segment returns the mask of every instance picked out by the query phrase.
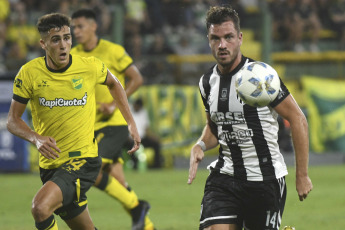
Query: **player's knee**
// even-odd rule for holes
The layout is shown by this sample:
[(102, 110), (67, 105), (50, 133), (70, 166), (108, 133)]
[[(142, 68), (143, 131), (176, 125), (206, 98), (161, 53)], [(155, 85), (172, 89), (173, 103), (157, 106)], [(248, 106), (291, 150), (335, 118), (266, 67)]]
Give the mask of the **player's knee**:
[(31, 211), (33, 216), (36, 221), (42, 221), (48, 217), (52, 214), (50, 208), (46, 205), (41, 202), (39, 202), (34, 199), (32, 203)]

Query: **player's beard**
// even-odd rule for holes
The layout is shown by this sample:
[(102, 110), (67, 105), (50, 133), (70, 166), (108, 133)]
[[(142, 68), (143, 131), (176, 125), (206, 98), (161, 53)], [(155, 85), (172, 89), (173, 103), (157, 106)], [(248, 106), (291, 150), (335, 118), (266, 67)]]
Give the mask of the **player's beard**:
[(238, 56), (241, 55), (240, 50), (240, 46), (237, 47), (237, 48), (233, 50), (233, 52), (227, 50), (228, 54), (229, 54), (227, 59), (226, 60), (222, 60), (222, 58), (218, 57), (216, 58), (218, 63), (218, 65), (222, 66), (223, 69), (228, 69), (229, 71), (233, 69), (234, 69), (234, 64), (237, 60)]

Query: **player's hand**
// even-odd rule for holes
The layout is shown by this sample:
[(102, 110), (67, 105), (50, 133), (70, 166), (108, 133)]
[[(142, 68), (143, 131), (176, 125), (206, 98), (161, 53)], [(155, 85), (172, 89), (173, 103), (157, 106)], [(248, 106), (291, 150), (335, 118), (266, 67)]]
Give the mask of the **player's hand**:
[(141, 141), (141, 139), (138, 132), (136, 128), (134, 128), (135, 126), (133, 127), (132, 125), (128, 124), (128, 129), (131, 136), (133, 140), (134, 143), (133, 148), (126, 152), (131, 155), (139, 149)]
[(55, 159), (59, 157), (59, 153), (62, 151), (57, 147), (55, 139), (51, 137), (45, 136), (36, 136), (35, 140), (35, 144), (39, 152), (45, 157), (49, 159)]
[(296, 188), (299, 198), (300, 201), (302, 201), (307, 198), (308, 194), (310, 193), (313, 188), (313, 186), (310, 178), (308, 177), (310, 176), (296, 176)]
[(112, 115), (116, 108), (116, 104), (113, 102), (109, 103), (98, 103), (99, 105), (98, 111), (102, 113), (103, 115), (108, 116)]
[(204, 153), (200, 146), (196, 144), (197, 145), (194, 145), (191, 151), (190, 162), (189, 175), (187, 183), (190, 184), (192, 184), (193, 180), (195, 179), (198, 167), (199, 162), (201, 162), (204, 157)]

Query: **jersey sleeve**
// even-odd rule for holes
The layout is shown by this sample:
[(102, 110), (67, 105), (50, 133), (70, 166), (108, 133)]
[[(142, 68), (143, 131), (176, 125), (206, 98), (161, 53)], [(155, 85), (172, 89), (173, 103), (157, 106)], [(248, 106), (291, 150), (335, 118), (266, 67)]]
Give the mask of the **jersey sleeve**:
[(123, 73), (128, 67), (132, 65), (133, 61), (134, 60), (130, 57), (122, 46), (117, 46), (116, 48), (116, 52), (112, 52), (115, 54), (114, 59), (115, 67), (118, 73)]
[(208, 98), (207, 93), (208, 85), (207, 85), (208, 83), (204, 77), (206, 75), (202, 76), (199, 82), (199, 88), (202, 100), (205, 108), (205, 112), (209, 112), (209, 104), (207, 102), (207, 96)]
[(97, 84), (104, 84), (106, 80), (107, 74), (107, 70), (108, 70), (107, 66), (100, 60), (101, 59), (95, 58), (96, 68), (96, 73), (97, 79), (96, 77)]
[(26, 72), (24, 67), (22, 67), (19, 71), (14, 80), (13, 89), (13, 98), (14, 100), (24, 104), (28, 104), (26, 103), (30, 100), (32, 93), (32, 84), (30, 79), (27, 73)]
[(270, 103), (270, 106), (273, 108), (282, 102), (290, 93), (288, 89), (285, 85), (281, 79), (280, 80), (280, 84), (281, 84), (279, 92), (276, 98), (273, 102)]

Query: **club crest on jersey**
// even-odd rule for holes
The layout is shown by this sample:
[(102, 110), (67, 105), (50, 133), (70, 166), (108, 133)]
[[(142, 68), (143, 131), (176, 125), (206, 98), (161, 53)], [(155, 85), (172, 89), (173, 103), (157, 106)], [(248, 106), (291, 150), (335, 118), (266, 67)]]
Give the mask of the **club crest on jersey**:
[(73, 88), (78, 90), (82, 88), (83, 80), (82, 78), (76, 78), (72, 79), (72, 84)]
[(221, 95), (220, 100), (223, 101), (227, 100), (227, 88), (223, 88), (221, 92)]

